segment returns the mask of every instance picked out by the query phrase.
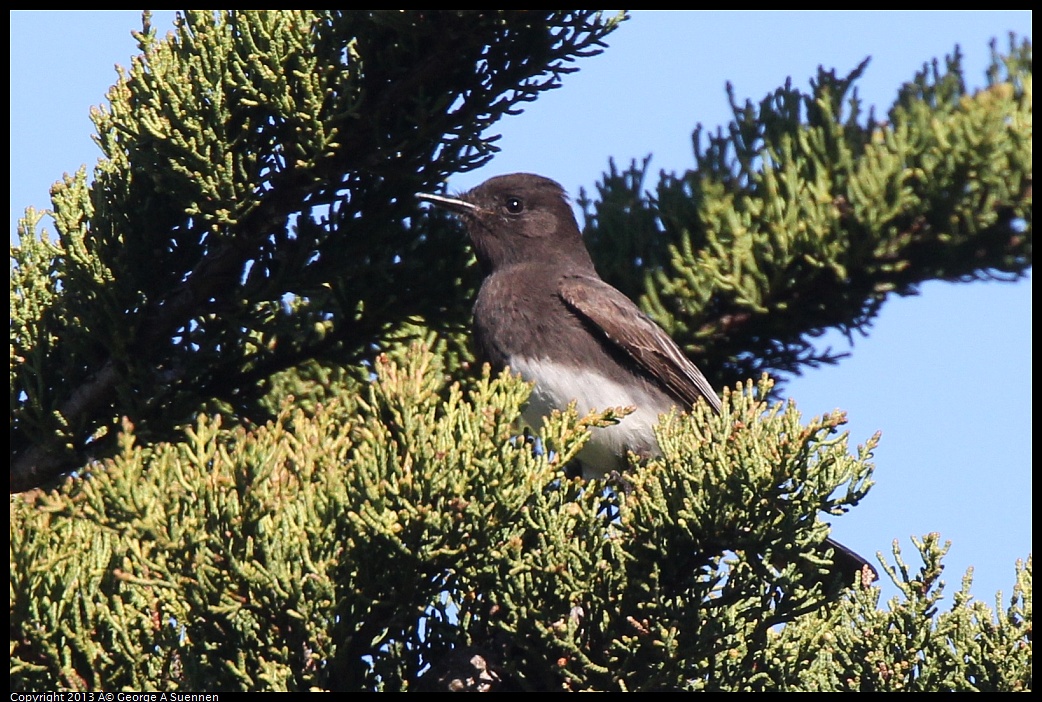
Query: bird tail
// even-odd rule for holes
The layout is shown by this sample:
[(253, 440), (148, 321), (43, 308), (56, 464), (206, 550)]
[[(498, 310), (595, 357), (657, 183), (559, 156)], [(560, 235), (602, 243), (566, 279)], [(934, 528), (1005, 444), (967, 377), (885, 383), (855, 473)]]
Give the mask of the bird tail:
[[(833, 572), (843, 577), (847, 584), (854, 582), (855, 575), (861, 578), (861, 582), (867, 585), (878, 579), (878, 574), (874, 567), (865, 558), (846, 546), (828, 537), (823, 547), (832, 550)], [(866, 576), (866, 567), (868, 575)]]

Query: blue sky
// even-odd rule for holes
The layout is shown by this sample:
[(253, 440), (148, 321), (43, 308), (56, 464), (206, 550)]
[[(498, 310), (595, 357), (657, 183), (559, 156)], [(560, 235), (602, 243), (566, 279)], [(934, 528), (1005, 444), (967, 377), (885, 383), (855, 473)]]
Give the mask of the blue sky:
[[(1031, 552), (1031, 278), (1015, 283), (926, 284), (918, 296), (889, 300), (867, 337), (856, 338), (852, 348), (839, 334), (820, 342), (852, 353), (837, 366), (812, 371), (787, 383), (784, 390), (808, 416), (840, 408), (848, 412), (852, 443), (862, 442), (878, 430), (884, 435), (876, 457), (875, 487), (861, 506), (833, 522), (835, 537), (866, 555), (888, 551), (896, 538), (913, 566), (911, 537), (937, 531), (952, 543), (944, 576), (949, 594), (958, 588), (965, 569), (974, 566), (974, 595), (992, 605), (999, 589), (1005, 606), (1012, 589), (1015, 560)], [(650, 186), (658, 170), (679, 171), (692, 167), (691, 133), (698, 122), (713, 130), (730, 119), (724, 83), (732, 82), (737, 98), (758, 101), (789, 79), (804, 90), (820, 64), (845, 75), (867, 56), (873, 57), (858, 89), (863, 100), (882, 114), (922, 64), (962, 47), (967, 85), (982, 86), (992, 38), (1005, 49), (1009, 31), (1031, 38), (1030, 11), (919, 12), (680, 12), (638, 11), (611, 36), (604, 54), (577, 62), (579, 72), (565, 77), (563, 87), (539, 98), (521, 113), (494, 126), (502, 152), (480, 171), (452, 177), (449, 190), (464, 190), (495, 174), (533, 171), (557, 179), (575, 198), (581, 186), (591, 191), (612, 157), (621, 167), (652, 154)], [(88, 113), (116, 80), (115, 64), (127, 65), (137, 49), (129, 31), (141, 27), (138, 11), (11, 12), (11, 233), (26, 206), (49, 207), (48, 189), (62, 174), (98, 160)], [(155, 11), (154, 23), (163, 33), (173, 25), (172, 11)], [(884, 582), (885, 597), (895, 591)]]

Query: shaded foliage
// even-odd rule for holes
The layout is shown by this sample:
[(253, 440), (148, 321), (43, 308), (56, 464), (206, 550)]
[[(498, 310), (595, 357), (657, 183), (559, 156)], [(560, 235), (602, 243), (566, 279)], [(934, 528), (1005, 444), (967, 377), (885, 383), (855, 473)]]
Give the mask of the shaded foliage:
[(416, 227), (414, 192), (436, 188), (449, 174), (482, 166), (495, 150), (488, 126), (558, 83), (574, 59), (595, 53), (616, 22), (592, 12), (538, 12), (261, 12), (187, 12), (173, 36), (160, 41), (148, 27), (138, 35), (143, 51), (109, 94), (109, 106), (92, 113), (103, 155), (89, 186), (83, 171), (52, 189), (57, 240), (39, 236), (35, 213), (28, 213), (13, 252), (11, 401), (12, 489), (25, 489), (112, 450), (120, 416), (131, 417), (144, 441), (170, 436), (204, 407), (258, 423), (271, 416), (262, 400), (272, 375), (314, 360), (352, 364), (368, 358), (412, 318), (458, 328), (467, 318), (461, 285), (470, 284), (462, 238), (446, 227)]
[(958, 51), (941, 65), (934, 61), (902, 88), (885, 121), (863, 111), (855, 86), (868, 61), (843, 78), (821, 68), (807, 95), (787, 84), (758, 103), (739, 103), (729, 88), (734, 122), (713, 134), (694, 131), (696, 168), (681, 174), (663, 173), (651, 193), (646, 191), (648, 160), (620, 171), (612, 164), (593, 201), (586, 193), (580, 201), (586, 214), (586, 236), (601, 273), (643, 306), (707, 371), (718, 387), (766, 372), (788, 374), (839, 358), (814, 346), (814, 340), (828, 329), (864, 333), (890, 294), (910, 295), (926, 280), (1018, 279), (1030, 267), (1032, 250), (1031, 187), (1031, 46), (1011, 40), (1008, 55), (994, 51), (986, 88), (970, 93), (964, 85)]

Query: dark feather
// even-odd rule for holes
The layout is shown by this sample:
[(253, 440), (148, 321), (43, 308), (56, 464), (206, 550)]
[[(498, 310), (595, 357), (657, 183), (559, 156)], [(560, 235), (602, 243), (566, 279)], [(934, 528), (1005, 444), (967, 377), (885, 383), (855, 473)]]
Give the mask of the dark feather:
[(720, 400), (705, 377), (665, 332), (622, 293), (598, 278), (585, 275), (564, 275), (559, 284), (559, 294), (568, 306), (637, 363), (686, 409), (692, 407), (701, 397), (717, 412), (721, 410)]

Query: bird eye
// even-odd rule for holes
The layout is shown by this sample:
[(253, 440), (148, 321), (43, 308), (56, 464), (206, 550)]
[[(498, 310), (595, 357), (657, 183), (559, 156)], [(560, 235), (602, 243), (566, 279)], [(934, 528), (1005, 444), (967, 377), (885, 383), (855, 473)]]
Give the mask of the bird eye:
[(524, 201), (517, 197), (509, 197), (506, 201), (506, 209), (509, 214), (520, 214), (524, 209)]

